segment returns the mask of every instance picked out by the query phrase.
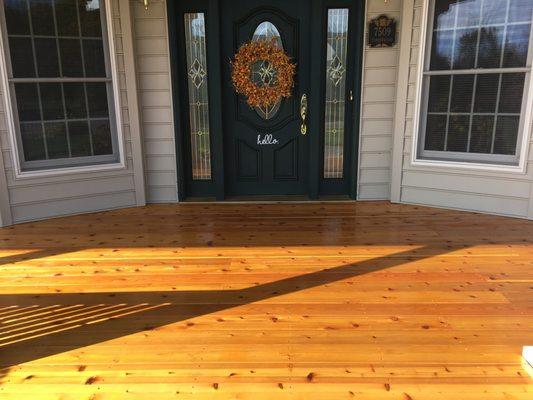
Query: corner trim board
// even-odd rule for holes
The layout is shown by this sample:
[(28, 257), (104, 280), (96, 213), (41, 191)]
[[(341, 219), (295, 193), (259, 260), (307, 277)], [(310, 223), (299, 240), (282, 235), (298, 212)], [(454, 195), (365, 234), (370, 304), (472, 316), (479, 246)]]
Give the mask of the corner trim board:
[(401, 187), (403, 175), (403, 155), (405, 136), (406, 120), (409, 80), (412, 34), (413, 28), (415, 0), (404, 0), (401, 23), (399, 62), (396, 91), (396, 101), (394, 121), (393, 139), (391, 169), (391, 189), (390, 198), (391, 202), (397, 203), (401, 202)]
[(141, 135), (141, 124), (140, 120), (141, 116), (139, 104), (139, 95), (137, 81), (135, 51), (133, 41), (133, 24), (129, 0), (114, 0), (119, 2), (121, 24), (122, 26), (122, 41), (124, 57), (124, 66), (128, 101), (129, 123), (131, 142), (133, 157), (133, 165), (135, 192), (136, 203), (138, 207), (146, 205), (146, 188), (144, 170), (144, 158), (143, 145)]

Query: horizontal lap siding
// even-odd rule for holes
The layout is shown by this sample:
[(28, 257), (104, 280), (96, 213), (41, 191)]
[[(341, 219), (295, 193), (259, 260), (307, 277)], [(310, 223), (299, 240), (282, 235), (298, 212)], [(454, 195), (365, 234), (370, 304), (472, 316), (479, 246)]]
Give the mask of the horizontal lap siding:
[(526, 175), (501, 173), (486, 171), (463, 170), (450, 168), (443, 168), (412, 166), (410, 161), (412, 148), (413, 132), (414, 105), (417, 92), (418, 57), (421, 38), (421, 33), (423, 6), (423, 0), (416, 0), (413, 20), (408, 94), (407, 99), (403, 160), (403, 170), (401, 186), (401, 202), (499, 214), (518, 217), (527, 217), (531, 201), (533, 174), (533, 159), (530, 151), (528, 170)]
[(177, 202), (177, 188), (174, 125), (172, 110), (172, 95), (169, 68), (169, 49), (166, 10), (166, 3), (162, 1), (152, 3), (146, 11), (140, 1), (134, 0), (130, 2), (134, 19), (133, 25), (136, 56), (139, 98), (141, 111), (142, 133), (144, 149), (147, 203)]
[(4, 104), (5, 89), (1, 88), (0, 98), (2, 106), (0, 112), (0, 146), (5, 170), (11, 214), (15, 223), (59, 216), (136, 206), (132, 161), (131, 140), (129, 125), (128, 96), (125, 80), (124, 57), (122, 46), (122, 35), (118, 0), (112, 0), (112, 16), (118, 74), (120, 105), (125, 143), (126, 169), (93, 173), (89, 172), (28, 179), (16, 179), (15, 175)]
[[(392, 144), (394, 109), (396, 98), (396, 87), (398, 60), (399, 54), (398, 44), (391, 48), (369, 48), (366, 44), (368, 38), (365, 38), (361, 117), (358, 198), (366, 200), (390, 199), (391, 156)], [(369, 20), (384, 13), (398, 20), (401, 13), (402, 0), (390, 0), (387, 4), (382, 0), (367, 0), (367, 27)], [(368, 27), (365, 30), (368, 35)]]

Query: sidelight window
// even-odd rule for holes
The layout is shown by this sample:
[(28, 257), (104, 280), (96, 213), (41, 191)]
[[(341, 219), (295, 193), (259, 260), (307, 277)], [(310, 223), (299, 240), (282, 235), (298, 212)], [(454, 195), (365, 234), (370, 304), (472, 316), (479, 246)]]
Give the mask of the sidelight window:
[(344, 154), (346, 98), (346, 81), (347, 65), (349, 9), (328, 9), (328, 21), (326, 47), (325, 106), (324, 163), (323, 176), (327, 179), (343, 179), (344, 163)]
[(104, 4), (99, 0), (2, 0), (4, 15), (3, 24), (8, 78), (16, 132), (16, 144), (21, 171), (29, 171), (98, 164), (116, 163), (120, 160), (117, 133), (117, 125)]
[(517, 165), (520, 157), (521, 140), (526, 112), (525, 107), (531, 72), (531, 42), (533, 2), (529, 0), (433, 0), (430, 12), (427, 55), (423, 75), (423, 95), (420, 136), (418, 143), (418, 157), (426, 159), (452, 160)]
[(208, 79), (207, 68), (206, 35), (205, 17), (204, 13), (184, 13), (188, 83), (189, 114), (192, 169), (192, 180), (211, 180), (211, 159), (210, 136)]

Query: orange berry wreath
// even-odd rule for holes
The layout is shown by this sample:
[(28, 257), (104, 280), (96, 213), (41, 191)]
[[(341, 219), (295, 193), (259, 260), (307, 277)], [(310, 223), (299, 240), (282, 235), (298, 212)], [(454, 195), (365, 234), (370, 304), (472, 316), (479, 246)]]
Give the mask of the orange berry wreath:
[[(294, 77), (296, 66), (290, 59), (288, 55), (273, 41), (252, 41), (242, 45), (236, 54), (234, 59), (231, 63), (232, 67), (232, 81), (235, 88), (236, 92), (246, 97), (247, 104), (253, 107), (268, 107), (274, 105), (282, 98), (287, 98), (291, 97), (294, 84)], [(263, 77), (268, 76), (267, 82), (264, 79), (258, 84), (253, 77), (254, 73)]]

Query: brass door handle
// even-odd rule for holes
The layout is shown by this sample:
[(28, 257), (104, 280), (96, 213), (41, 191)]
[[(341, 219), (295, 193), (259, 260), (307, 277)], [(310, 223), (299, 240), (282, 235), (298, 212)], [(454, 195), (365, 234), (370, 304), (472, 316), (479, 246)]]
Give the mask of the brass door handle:
[(300, 105), (300, 113), (302, 122), (301, 127), (301, 133), (302, 135), (306, 135), (307, 131), (306, 121), (308, 105), (307, 102), (307, 95), (303, 94), (301, 98)]

